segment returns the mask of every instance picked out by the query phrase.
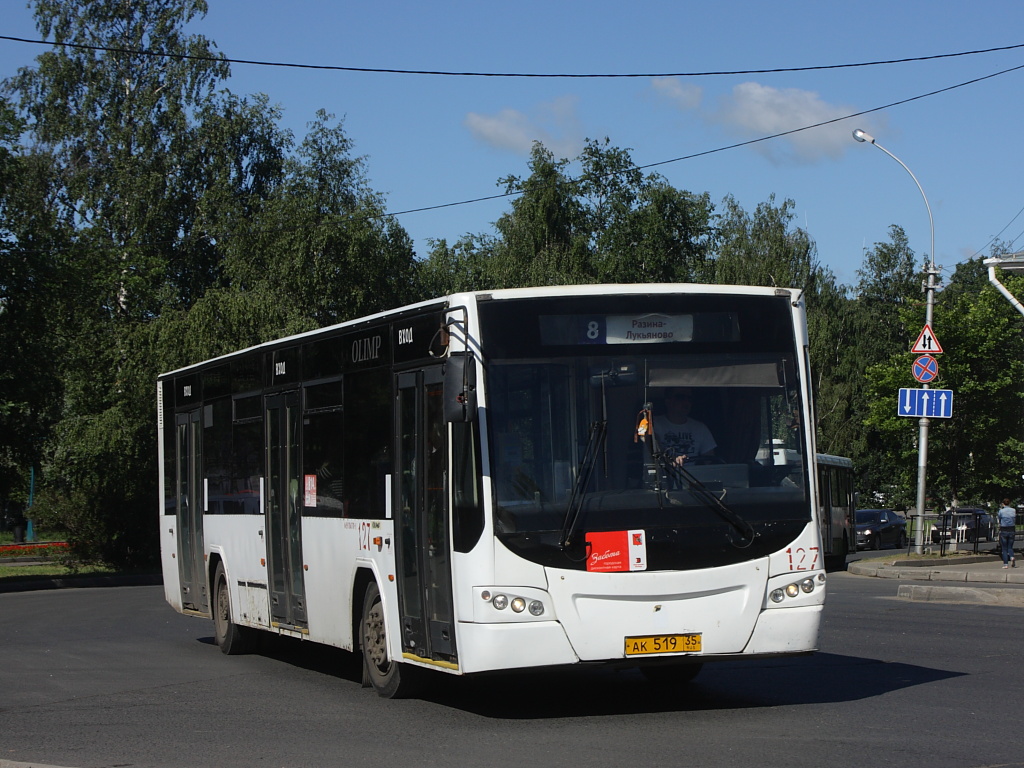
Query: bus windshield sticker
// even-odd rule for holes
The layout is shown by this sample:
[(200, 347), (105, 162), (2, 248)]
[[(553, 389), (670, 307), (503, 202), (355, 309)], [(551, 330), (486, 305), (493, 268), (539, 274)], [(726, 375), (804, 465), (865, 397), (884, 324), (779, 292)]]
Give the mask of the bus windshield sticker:
[(631, 530), (627, 531), (587, 532), (586, 539), (588, 554), (586, 566), (587, 570), (593, 572), (636, 571), (647, 570), (646, 534), (644, 530)]

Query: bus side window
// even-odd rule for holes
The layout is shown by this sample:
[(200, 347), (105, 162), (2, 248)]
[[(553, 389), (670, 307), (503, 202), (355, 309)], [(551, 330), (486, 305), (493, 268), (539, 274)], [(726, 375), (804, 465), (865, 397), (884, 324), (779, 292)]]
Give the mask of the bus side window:
[(484, 525), (484, 512), (480, 488), (480, 461), (476, 422), (454, 423), (452, 427), (453, 497), (453, 527), (452, 538), (455, 551), (462, 552), (469, 552), (480, 538)]

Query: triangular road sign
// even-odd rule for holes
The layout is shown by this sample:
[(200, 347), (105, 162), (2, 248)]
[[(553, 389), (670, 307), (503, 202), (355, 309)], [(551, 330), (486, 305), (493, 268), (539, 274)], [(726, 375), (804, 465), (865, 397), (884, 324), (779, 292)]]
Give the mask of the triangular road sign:
[(932, 354), (940, 353), (944, 352), (929, 324), (926, 324), (922, 330), (911, 350), (912, 353), (919, 354)]

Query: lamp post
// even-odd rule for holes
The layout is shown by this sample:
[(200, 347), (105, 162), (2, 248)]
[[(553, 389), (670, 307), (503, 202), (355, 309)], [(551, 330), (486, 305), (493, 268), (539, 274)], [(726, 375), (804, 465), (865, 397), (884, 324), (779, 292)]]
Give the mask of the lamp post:
[(1024, 273), (1024, 251), (1019, 251), (1002, 256), (985, 259), (983, 263), (988, 267), (988, 274), (989, 280), (1020, 314), (1024, 315), (1024, 305), (998, 280), (996, 266), (1011, 273)]
[[(930, 263), (927, 272), (926, 297), (926, 325), (932, 328), (935, 285), (935, 279), (937, 272), (935, 261), (934, 224), (931, 209), (922, 186), (909, 168), (900, 159), (876, 142), (875, 138), (861, 129), (855, 129), (852, 136), (856, 141), (869, 143), (878, 148), (901, 165), (913, 179), (923, 198), (928, 214), (931, 239)], [(927, 468), (928, 434), (930, 421), (926, 416), (919, 419), (919, 448), (917, 494), (916, 502), (918, 519), (914, 536), (914, 550), (917, 555), (923, 552), (926, 478)], [(927, 390), (930, 384), (924, 383), (922, 387)]]
[(1024, 252), (1017, 252), (998, 257), (992, 257), (984, 260), (983, 264), (988, 267), (989, 280), (1010, 303), (1024, 316), (1024, 305), (1001, 283), (996, 275), (997, 266), (1009, 272), (1024, 272)]

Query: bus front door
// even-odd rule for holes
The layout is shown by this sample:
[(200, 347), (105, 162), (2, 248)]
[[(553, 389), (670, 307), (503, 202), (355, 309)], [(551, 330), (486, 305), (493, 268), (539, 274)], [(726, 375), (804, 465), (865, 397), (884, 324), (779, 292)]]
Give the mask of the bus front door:
[(268, 396), (265, 401), (265, 432), (267, 444), (267, 479), (266, 522), (271, 621), (273, 626), (303, 631), (307, 624), (306, 605), (304, 593), (300, 508), (302, 498), (299, 471), (299, 431), (300, 415), (298, 393), (293, 391)]
[(187, 610), (205, 614), (209, 612), (209, 605), (204, 552), (202, 474), (202, 432), (199, 408), (188, 412), (177, 414), (175, 419), (176, 439), (176, 517), (180, 587), (183, 607)]
[(398, 447), (395, 496), (398, 500), (398, 522), (399, 595), (401, 608), (403, 651), (420, 658), (455, 663), (457, 655), (454, 632), (449, 520), (447, 500), (447, 431), (443, 416), (442, 375), (439, 367), (399, 374), (396, 422)]

